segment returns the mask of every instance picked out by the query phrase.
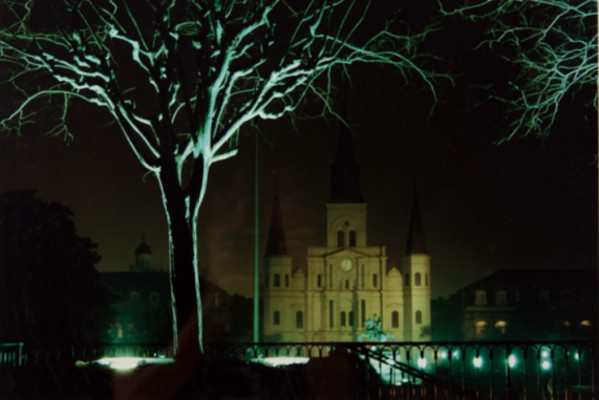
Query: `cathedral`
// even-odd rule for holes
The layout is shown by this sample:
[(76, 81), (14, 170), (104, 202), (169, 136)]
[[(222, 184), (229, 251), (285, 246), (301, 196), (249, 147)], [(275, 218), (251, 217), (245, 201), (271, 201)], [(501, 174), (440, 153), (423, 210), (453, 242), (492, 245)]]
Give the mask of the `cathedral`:
[(380, 329), (394, 341), (429, 341), (431, 331), (430, 262), (425, 245), (417, 198), (413, 202), (409, 226), (407, 245), (401, 268), (389, 265), (385, 246), (368, 245), (367, 204), (361, 195), (359, 166), (355, 160), (351, 135), (347, 129), (342, 129), (339, 134), (335, 158), (331, 168), (331, 187), (330, 198), (326, 204), (326, 243), (321, 246), (308, 247), (306, 268), (292, 268), (292, 258), (288, 254), (278, 198), (275, 198), (264, 263), (262, 289), (262, 335), (265, 342), (357, 342), (365, 331), (365, 323), (370, 320), (380, 324)]

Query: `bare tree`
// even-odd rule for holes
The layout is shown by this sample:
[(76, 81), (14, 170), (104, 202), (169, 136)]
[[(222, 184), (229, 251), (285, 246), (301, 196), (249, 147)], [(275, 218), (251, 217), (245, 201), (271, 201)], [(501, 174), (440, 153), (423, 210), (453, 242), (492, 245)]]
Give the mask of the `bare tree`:
[[(454, 8), (443, 5), (451, 1), (439, 0), (442, 13), (446, 16), (457, 15), (487, 24), (487, 39), (479, 44), (498, 47), (504, 45), (512, 49), (507, 60), (517, 66), (519, 74), (510, 83), (513, 95), (494, 97), (506, 103), (513, 117), (510, 123), (510, 131), (503, 140), (509, 140), (518, 134), (546, 136), (554, 123), (560, 104), (567, 95), (571, 95), (581, 88), (591, 85), (597, 87), (597, 2), (593, 0), (536, 0), (532, 1), (518, 0), (476, 0), (472, 2), (457, 1), (462, 5)], [(597, 108), (597, 96), (593, 103)]]
[(199, 346), (202, 347), (202, 324), (196, 229), (199, 208), (206, 191), (211, 165), (237, 154), (237, 138), (241, 128), (257, 119), (277, 119), (294, 112), (309, 94), (321, 100), (327, 111), (334, 67), (360, 62), (389, 64), (397, 69), (403, 77), (416, 76), (433, 91), (430, 75), (418, 66), (419, 57), (415, 45), (427, 34), (403, 35), (392, 32), (385, 24), (375, 32), (360, 36), (369, 6), (359, 1), (333, 0), (294, 1), (284, 0), (175, 1), (79, 0), (46, 1), (36, 0), (2, 0), (0, 14), (3, 27), (0, 37), (0, 61), (12, 71), (6, 82), (14, 87), (14, 109), (0, 121), (2, 129), (19, 131), (54, 106), (57, 119), (47, 130), (52, 134), (69, 136), (69, 108), (76, 99), (103, 108), (117, 124), (141, 165), (156, 177), (159, 184), (169, 229), (170, 269), (175, 348), (181, 343), (177, 334), (197, 309)]

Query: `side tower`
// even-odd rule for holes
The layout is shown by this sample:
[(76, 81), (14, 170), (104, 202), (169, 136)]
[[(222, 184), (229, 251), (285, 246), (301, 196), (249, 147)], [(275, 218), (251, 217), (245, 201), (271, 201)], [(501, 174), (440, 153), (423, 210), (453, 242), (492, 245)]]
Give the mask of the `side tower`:
[[(280, 210), (278, 195), (275, 196), (264, 262), (263, 314), (263, 337), (265, 341), (275, 342), (284, 341), (304, 341), (303, 332), (305, 308), (302, 291), (292, 284), (292, 258), (288, 254), (282, 218)], [(296, 280), (301, 281), (298, 276)]]
[(428, 341), (431, 337), (431, 317), (430, 272), (430, 258), (426, 250), (417, 194), (415, 194), (411, 212), (407, 243), (406, 254), (403, 259), (404, 287), (404, 298), (405, 310), (404, 314), (405, 340), (412, 341)]

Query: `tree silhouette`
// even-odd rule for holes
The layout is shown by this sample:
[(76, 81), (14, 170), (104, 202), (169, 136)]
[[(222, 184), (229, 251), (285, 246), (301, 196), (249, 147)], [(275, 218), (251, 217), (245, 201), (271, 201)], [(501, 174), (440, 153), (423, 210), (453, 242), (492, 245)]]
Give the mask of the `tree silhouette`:
[(419, 61), (429, 58), (417, 52), (417, 44), (425, 38), (428, 28), (417, 34), (402, 34), (392, 31), (382, 18), (377, 29), (365, 23), (369, 2), (338, 0), (318, 0), (298, 2), (280, 0), (184, 1), (150, 0), (141, 1), (83, 0), (42, 1), (38, 0), (1, 0), (0, 61), (11, 71), (4, 84), (14, 87), (13, 110), (0, 121), (3, 130), (20, 132), (27, 125), (52, 111), (56, 119), (46, 130), (51, 134), (69, 136), (69, 107), (78, 100), (98, 106), (108, 112), (143, 167), (155, 176), (160, 187), (169, 230), (169, 252), (175, 350), (180, 343), (177, 333), (196, 310), (198, 318), (198, 343), (202, 348), (202, 324), (196, 229), (199, 208), (206, 191), (211, 166), (236, 154), (238, 135), (241, 129), (256, 120), (274, 120), (292, 114), (309, 96), (322, 101), (323, 112), (330, 112), (329, 95), (334, 88), (333, 74), (354, 63), (381, 63), (395, 67), (406, 80), (418, 79), (434, 93), (432, 84), (433, 74), (420, 67)]
[[(502, 1), (478, 0), (471, 2), (438, 0), (443, 16), (459, 16), (486, 25), (487, 38), (481, 41), (479, 46), (487, 45), (493, 48), (506, 48), (510, 51), (503, 56), (518, 70), (516, 77), (508, 82), (511, 88), (508, 94), (499, 93), (490, 96), (508, 105), (510, 131), (503, 140), (508, 140), (519, 134), (544, 136), (548, 135), (555, 120), (561, 103), (568, 96), (580, 94), (581, 89), (590, 88), (594, 91), (594, 99), (589, 99), (597, 108), (597, 47), (598, 43), (597, 28), (597, 2), (593, 0), (539, 0), (531, 1), (509, 0)], [(458, 3), (455, 7), (448, 5)]]
[(93, 266), (101, 259), (94, 250), (96, 246), (87, 238), (77, 236), (70, 209), (62, 205), (41, 200), (34, 197), (35, 191), (15, 191), (0, 194), (0, 342), (24, 342), (28, 348), (37, 348), (44, 345), (61, 347), (82, 346), (100, 342), (108, 332), (112, 316), (109, 293), (100, 283), (100, 276)]

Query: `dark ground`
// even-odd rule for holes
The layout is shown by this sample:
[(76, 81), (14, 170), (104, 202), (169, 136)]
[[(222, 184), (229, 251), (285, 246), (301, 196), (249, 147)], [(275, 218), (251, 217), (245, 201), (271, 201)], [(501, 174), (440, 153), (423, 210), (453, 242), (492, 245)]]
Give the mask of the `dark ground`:
[(309, 361), (308, 365), (301, 365), (273, 368), (242, 361), (230, 361), (200, 360), (191, 370), (180, 363), (168, 365), (151, 365), (140, 367), (130, 372), (117, 372), (98, 366), (76, 367), (72, 365), (40, 365), (32, 367), (22, 367), (0, 371), (0, 398), (5, 399), (191, 399), (358, 399), (367, 398), (368, 387), (378, 387), (378, 379), (375, 373), (370, 376), (364, 369), (364, 365), (347, 354)]

